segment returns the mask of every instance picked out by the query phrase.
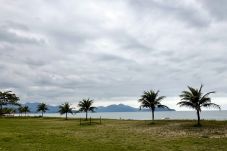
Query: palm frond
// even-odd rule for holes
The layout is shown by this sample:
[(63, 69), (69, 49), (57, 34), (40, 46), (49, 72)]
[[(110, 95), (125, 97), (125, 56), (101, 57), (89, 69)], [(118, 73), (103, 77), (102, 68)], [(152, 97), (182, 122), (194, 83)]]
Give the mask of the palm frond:
[(215, 93), (215, 91), (210, 91), (212, 92), (209, 92), (202, 96), (201, 99), (200, 103), (202, 104), (205, 103), (209, 103), (211, 100), (208, 96), (211, 94)]
[(167, 98), (165, 96), (161, 96), (157, 98), (156, 101), (159, 102), (165, 98)]
[(199, 93), (202, 94), (202, 88), (203, 86), (202, 83), (199, 89)]
[(192, 109), (196, 108), (196, 105), (189, 101), (181, 101), (176, 104), (180, 106), (181, 107), (183, 107), (194, 108)]
[(221, 109), (220, 105), (218, 105), (214, 103), (205, 103), (201, 106), (204, 107), (209, 107), (216, 108), (220, 110), (221, 110)]
[(162, 104), (156, 106), (159, 108), (164, 108), (169, 109), (169, 107), (165, 105), (160, 105)]

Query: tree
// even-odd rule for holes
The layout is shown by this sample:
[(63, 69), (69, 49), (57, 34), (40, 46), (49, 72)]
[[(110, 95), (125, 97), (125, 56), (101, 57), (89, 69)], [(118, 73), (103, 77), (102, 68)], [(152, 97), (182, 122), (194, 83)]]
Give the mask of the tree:
[(41, 110), (42, 116), (43, 118), (43, 113), (45, 113), (48, 109), (47, 105), (44, 103), (40, 103), (37, 107), (37, 112), (40, 112)]
[(65, 119), (67, 120), (69, 118), (67, 118), (67, 114), (70, 113), (72, 114), (73, 112), (71, 107), (70, 109), (70, 104), (67, 102), (65, 102), (65, 103), (59, 106), (59, 112), (61, 115), (64, 114), (66, 115)]
[(15, 96), (17, 95), (11, 92), (13, 91), (9, 91), (1, 92), (0, 90), (0, 115), (1, 115), (3, 114), (2, 109), (3, 111), (3, 106), (6, 105), (18, 105), (19, 97)]
[(30, 110), (29, 107), (25, 105), (23, 108), (23, 112), (25, 113), (25, 117), (27, 113), (31, 111)]
[(9, 114), (7, 115), (13, 114), (17, 111), (13, 108), (3, 108), (2, 113), (5, 114)]
[(181, 107), (186, 107), (191, 108), (196, 110), (198, 120), (197, 125), (200, 126), (200, 116), (201, 108), (204, 107), (212, 107), (216, 108), (221, 109), (219, 105), (212, 103), (211, 102), (211, 98), (209, 97), (208, 96), (213, 93), (216, 93), (213, 91), (206, 93), (203, 95), (202, 91), (203, 85), (201, 85), (199, 89), (191, 88), (193, 87), (188, 86), (189, 91), (182, 91), (182, 94), (180, 95), (181, 101), (178, 103), (176, 104), (179, 105)]
[(18, 108), (19, 115), (22, 116), (23, 110), (23, 106), (20, 105)]
[(168, 108), (167, 106), (163, 105), (160, 103), (165, 97), (166, 96), (162, 96), (158, 97), (159, 91), (156, 92), (152, 90), (148, 91), (144, 91), (144, 93), (138, 101), (140, 103), (141, 103), (140, 109), (143, 108), (147, 108), (151, 109), (152, 113), (152, 121), (154, 121), (154, 116), (155, 108)]
[(27, 113), (31, 111), (30, 110), (29, 107), (25, 105), (26, 106), (19, 106), (18, 111), (19, 109), (19, 113), (22, 113), (20, 114), (25, 113), (25, 117)]
[(78, 107), (80, 108), (79, 111), (82, 112), (86, 112), (86, 121), (87, 119), (87, 115), (89, 111), (94, 112), (96, 108), (97, 107), (93, 107), (92, 104), (95, 102), (93, 100), (87, 99), (83, 99), (83, 100), (79, 102)]

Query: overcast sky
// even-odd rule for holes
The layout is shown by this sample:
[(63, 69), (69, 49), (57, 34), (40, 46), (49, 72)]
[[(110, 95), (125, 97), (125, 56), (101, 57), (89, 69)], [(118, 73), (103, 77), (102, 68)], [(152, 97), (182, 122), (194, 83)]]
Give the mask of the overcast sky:
[(163, 103), (177, 109), (176, 104), (179, 100), (180, 91), (187, 89), (187, 85), (197, 87), (204, 83), (204, 91), (217, 91), (212, 97), (214, 102), (222, 105), (222, 108), (227, 109), (227, 0), (221, 0), (116, 0), (112, 1), (106, 0), (24, 0), (17, 1), (0, 0), (0, 90), (13, 90), (20, 97), (22, 102), (44, 102), (57, 105), (66, 101), (75, 104), (83, 98), (91, 98), (96, 100), (96, 105), (106, 105), (114, 103), (122, 103), (138, 107), (137, 101), (143, 91), (151, 89), (160, 90), (160, 94), (168, 97)]

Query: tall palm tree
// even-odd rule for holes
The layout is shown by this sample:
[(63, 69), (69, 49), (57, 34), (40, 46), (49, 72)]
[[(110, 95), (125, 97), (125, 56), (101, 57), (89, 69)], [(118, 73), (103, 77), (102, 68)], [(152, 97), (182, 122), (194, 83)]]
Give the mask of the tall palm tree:
[(94, 112), (96, 108), (97, 107), (93, 107), (92, 104), (95, 102), (93, 100), (87, 99), (83, 99), (83, 100), (79, 102), (78, 107), (80, 108), (79, 111), (82, 112), (86, 112), (86, 121), (87, 119), (87, 115), (89, 111)]
[(70, 104), (67, 102), (65, 102), (65, 103), (59, 106), (59, 113), (61, 114), (65, 114), (66, 116), (65, 118), (67, 121), (68, 117), (67, 119), (67, 114), (70, 113), (72, 114), (73, 112), (71, 107), (70, 109)]
[(47, 105), (45, 103), (42, 103), (38, 104), (37, 108), (37, 112), (41, 112), (40, 111), (42, 112), (42, 116), (43, 118), (43, 113), (45, 113), (48, 109)]
[(144, 91), (144, 93), (138, 101), (140, 103), (141, 103), (140, 109), (143, 108), (147, 108), (151, 109), (152, 113), (152, 121), (154, 121), (154, 116), (155, 108), (168, 108), (167, 106), (163, 105), (160, 103), (165, 97), (166, 96), (160, 96), (160, 97), (158, 96), (159, 92), (159, 90), (155, 92), (154, 90), (149, 90), (151, 91)]
[(178, 103), (176, 104), (179, 105), (181, 107), (183, 106), (191, 108), (196, 110), (198, 120), (197, 125), (200, 126), (200, 117), (201, 107), (212, 107), (216, 108), (221, 109), (219, 105), (212, 103), (211, 102), (211, 98), (209, 97), (208, 96), (213, 93), (216, 93), (213, 91), (206, 93), (203, 96), (202, 89), (203, 85), (201, 85), (199, 89), (191, 88), (193, 87), (188, 86), (189, 91), (182, 91), (182, 94), (180, 95), (181, 101)]

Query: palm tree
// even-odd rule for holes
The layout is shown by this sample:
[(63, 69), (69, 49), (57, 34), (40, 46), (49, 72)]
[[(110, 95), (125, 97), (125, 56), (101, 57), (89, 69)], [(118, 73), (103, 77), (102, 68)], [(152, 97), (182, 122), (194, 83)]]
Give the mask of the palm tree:
[(201, 107), (212, 107), (216, 108), (221, 109), (219, 105), (212, 103), (211, 102), (211, 98), (207, 96), (209, 96), (209, 94), (216, 93), (213, 91), (206, 93), (203, 95), (202, 90), (203, 85), (201, 85), (199, 89), (191, 88), (193, 87), (188, 86), (189, 91), (182, 91), (182, 94), (180, 95), (181, 99), (182, 100), (178, 103), (176, 104), (179, 105), (181, 107), (183, 106), (191, 108), (196, 110), (198, 119), (198, 121), (197, 125), (200, 126), (200, 117)]
[(22, 116), (23, 110), (23, 106), (20, 105), (18, 109), (19, 115)]
[(30, 110), (28, 106), (26, 104), (22, 109), (22, 110), (25, 114), (25, 117), (27, 113), (31, 111)]
[(87, 119), (87, 115), (89, 111), (94, 112), (96, 108), (97, 107), (93, 107), (92, 104), (95, 102), (93, 100), (87, 99), (83, 99), (83, 100), (79, 102), (78, 107), (80, 107), (79, 111), (82, 112), (86, 112), (86, 121)]
[(65, 102), (65, 103), (59, 106), (59, 113), (62, 114), (66, 114), (66, 121), (68, 119), (67, 116), (68, 113), (72, 113), (71, 114), (73, 113), (72, 108), (70, 108), (70, 104), (67, 102)]
[(43, 118), (43, 113), (45, 113), (48, 109), (47, 105), (44, 103), (40, 103), (37, 107), (37, 112), (41, 112), (40, 111), (42, 112), (42, 116)]
[(154, 114), (155, 108), (168, 108), (167, 106), (163, 105), (160, 103), (165, 97), (166, 96), (162, 96), (158, 97), (159, 91), (156, 91), (156, 92), (152, 90), (148, 91), (144, 91), (144, 93), (138, 101), (140, 103), (141, 103), (140, 109), (143, 108), (150, 108), (152, 112), (152, 121), (154, 121)]

